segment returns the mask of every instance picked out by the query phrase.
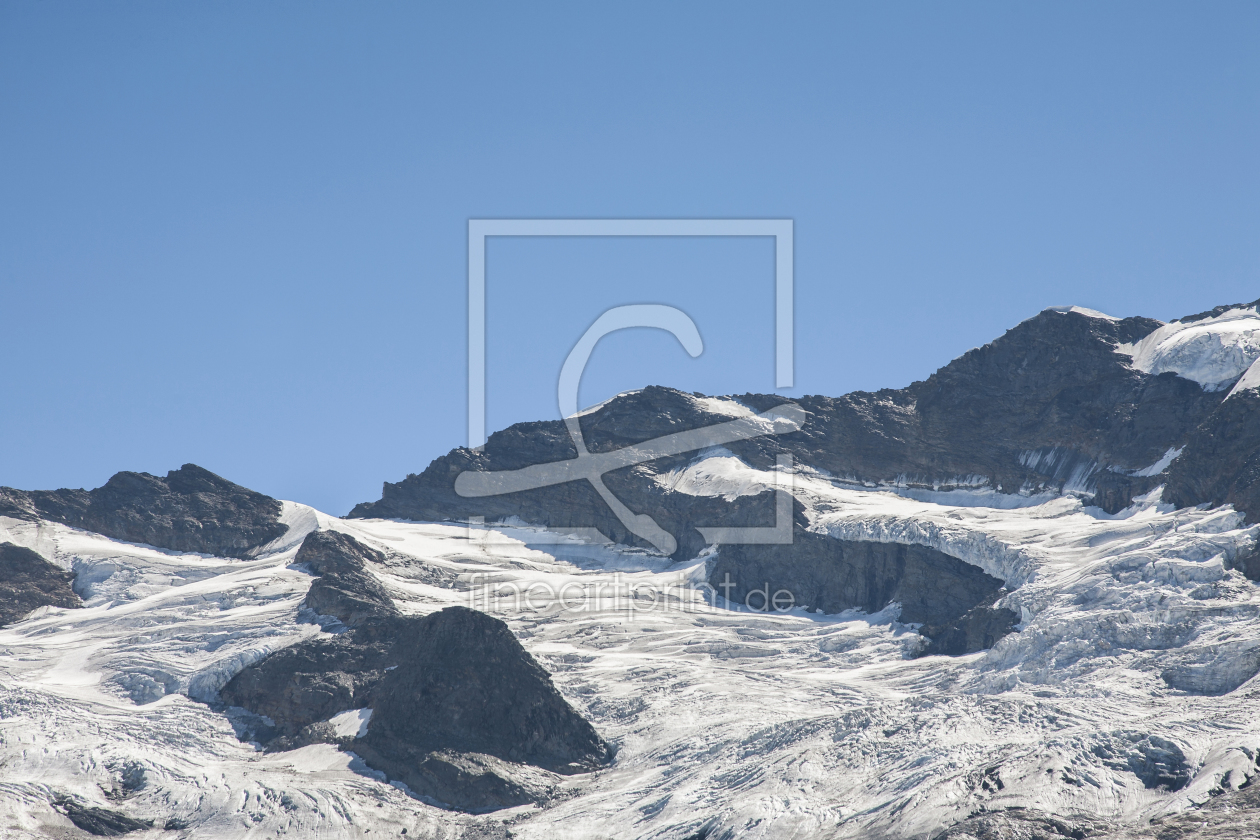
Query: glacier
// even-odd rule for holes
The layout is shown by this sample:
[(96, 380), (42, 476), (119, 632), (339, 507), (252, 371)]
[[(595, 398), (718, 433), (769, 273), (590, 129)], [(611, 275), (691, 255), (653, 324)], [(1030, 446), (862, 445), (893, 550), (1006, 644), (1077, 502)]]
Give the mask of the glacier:
[[(706, 555), (679, 565), (641, 549), (592, 542), (527, 526), (338, 519), (292, 502), (283, 506), (290, 532), (248, 561), (184, 554), (120, 542), (58, 524), (0, 519), (0, 536), (75, 571), (84, 609), (47, 608), (0, 631), (0, 829), (11, 838), (42, 837), (68, 821), (48, 804), (57, 794), (155, 821), (154, 837), (167, 819), (188, 837), (422, 837), (629, 838), (735, 837), (927, 838), (975, 813), (1021, 808), (1134, 824), (1186, 811), (1255, 777), (1260, 749), (1260, 594), (1232, 565), (1260, 532), (1229, 508), (1172, 510), (1155, 491), (1110, 515), (1068, 495), (1019, 506), (955, 504), (909, 498), (890, 490), (856, 488), (801, 467), (790, 483), (814, 530), (842, 538), (921, 543), (948, 552), (1007, 582), (1003, 603), (1021, 613), (1021, 626), (989, 651), (968, 656), (911, 658), (924, 642), (893, 605), (879, 613), (758, 612), (717, 598), (703, 586)], [(611, 768), (567, 779), (552, 803), (473, 817), (430, 807), (331, 745), (270, 754), (238, 739), (232, 711), (215, 705), (215, 692), (237, 671), (278, 648), (326, 631), (298, 614), (311, 577), (292, 563), (302, 538), (316, 527), (342, 530), (388, 557), (372, 570), (405, 613), (423, 614), (459, 603), (502, 617), (563, 693), (618, 749)], [(775, 485), (775, 476), (713, 449), (669, 479), (675, 492), (726, 494)], [(357, 709), (334, 720), (349, 735), (371, 714)], [(124, 797), (116, 795), (125, 776), (143, 781)], [(522, 592), (568, 592), (564, 598), (518, 597)]]

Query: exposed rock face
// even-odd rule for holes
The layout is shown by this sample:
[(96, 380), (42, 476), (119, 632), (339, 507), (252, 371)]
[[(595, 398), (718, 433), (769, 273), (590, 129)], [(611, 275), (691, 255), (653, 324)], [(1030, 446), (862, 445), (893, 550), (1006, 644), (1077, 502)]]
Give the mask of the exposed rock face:
[(237, 675), (220, 693), (223, 701), (273, 719), (275, 731), (259, 733), (271, 749), (286, 749), (321, 738), (320, 723), (347, 709), (372, 708), (366, 736), (342, 741), (372, 767), (408, 784), (417, 794), (450, 807), (477, 812), (533, 802), (547, 795), (546, 774), (508, 765), (528, 765), (554, 773), (576, 773), (600, 767), (612, 757), (592, 726), (558, 694), (545, 670), (524, 650), (502, 621), (466, 608), (453, 607), (422, 617), (369, 618), (345, 633), (323, 637), (282, 650)]
[(836, 539), (797, 528), (789, 545), (723, 545), (709, 567), (709, 582), (723, 598), (728, 591), (732, 602), (764, 610), (766, 598), (760, 592), (768, 589), (771, 598), (779, 591), (791, 592), (793, 604), (832, 613), (855, 608), (874, 614), (893, 602), (901, 603), (901, 621), (912, 623), (944, 624), (958, 620), (978, 605), (990, 605), (1001, 595), (1004, 582), (961, 560), (926, 546)]
[(920, 628), (919, 633), (930, 640), (920, 655), (940, 655), (959, 656), (991, 648), (1001, 639), (1012, 632), (1020, 620), (1020, 615), (1014, 611), (1006, 608), (995, 608), (981, 603), (956, 620), (940, 624), (930, 624)]
[[(1150, 480), (1130, 478), (1179, 445), (1216, 410), (1223, 396), (1169, 372), (1155, 377), (1133, 369), (1115, 347), (1147, 336), (1159, 323), (1142, 317), (1115, 321), (1070, 312), (1046, 311), (905, 389), (793, 400), (809, 413), (801, 431), (734, 442), (726, 446), (751, 466), (767, 468), (780, 453), (854, 483), (896, 483), (946, 488), (979, 479), (1004, 492), (1068, 488), (1085, 494), (1100, 488), (1099, 502), (1111, 509), (1126, 505)], [(615, 541), (639, 545), (585, 481), (491, 497), (462, 498), (454, 490), (455, 476), (464, 471), (508, 470), (577, 456), (563, 422), (520, 423), (491, 436), (480, 452), (460, 448), (435, 460), (424, 472), (385, 486), (381, 501), (357, 505), (350, 516), (435, 520), (483, 515), (490, 521), (511, 516), (555, 528), (594, 527)], [(687, 453), (608, 472), (606, 485), (635, 512), (647, 512), (677, 539), (676, 559), (692, 558), (704, 544), (696, 525), (763, 525), (773, 522), (771, 493), (727, 502), (672, 492), (655, 479), (693, 457)], [(579, 420), (590, 452), (607, 452), (664, 435), (731, 420), (704, 401), (671, 389), (652, 387), (613, 400)], [(737, 401), (761, 412), (787, 401), (779, 396), (746, 394)]]
[[(558, 529), (595, 527), (615, 542), (645, 546), (617, 519), (588, 482), (576, 481), (544, 488), (481, 498), (463, 498), (454, 491), (455, 477), (462, 472), (511, 469), (574, 458), (578, 455), (563, 422), (521, 423), (491, 435), (482, 451), (459, 448), (434, 460), (419, 477), (414, 475), (397, 484), (387, 484), (381, 501), (357, 505), (349, 516), (436, 520), (484, 515), (489, 522), (513, 516)], [(680, 455), (609, 472), (603, 477), (609, 489), (635, 511), (650, 511), (653, 518), (679, 541), (675, 559), (691, 558), (706, 545), (694, 526), (739, 524), (774, 525), (773, 493), (727, 501), (671, 492), (654, 481), (656, 475), (687, 463), (693, 455)], [(587, 445), (592, 453), (610, 451), (665, 435), (731, 420), (729, 416), (708, 411), (691, 396), (668, 388), (652, 387), (618, 398), (613, 404), (582, 419)]]
[(1022, 808), (1011, 808), (1001, 811), (977, 815), (953, 826), (941, 833), (933, 836), (933, 840), (1082, 840), (1108, 837), (1111, 824), (1086, 816), (1062, 817), (1035, 810)]
[(285, 534), (287, 526), (279, 522), (282, 506), (275, 499), (240, 486), (195, 465), (188, 464), (162, 478), (143, 473), (119, 472), (103, 486), (94, 490), (23, 491), (0, 487), (0, 515), (28, 519), (48, 519), (118, 539), (184, 552), (195, 552), (246, 559), (251, 551)]
[(384, 563), (384, 556), (347, 535), (332, 531), (314, 531), (305, 538), (295, 558), (295, 563), (308, 565), (320, 577), (312, 584), (304, 603), (318, 614), (334, 616), (348, 626), (355, 626), (367, 619), (397, 616), (398, 611), (387, 591), (366, 568), (366, 562)]
[[(288, 749), (301, 744), (303, 730), (343, 711), (371, 706), (377, 687), (387, 668), (397, 664), (398, 656), (390, 639), (370, 640), (356, 630), (331, 636), (323, 636), (280, 650), (236, 675), (219, 693), (223, 701), (273, 719), (274, 730), (255, 732), (255, 737), (273, 749)], [(387, 636), (388, 626), (380, 636)]]
[(1249, 522), (1260, 521), (1260, 390), (1251, 389), (1237, 393), (1225, 400), (1189, 434), (1184, 453), (1169, 467), (1163, 500), (1182, 507), (1206, 503), (1214, 505), (1229, 503), (1246, 515)]
[(10, 543), (0, 543), (0, 626), (20, 620), (34, 610), (42, 606), (73, 608), (82, 606), (81, 600), (71, 587), (74, 575), (49, 562), (32, 550)]
[(591, 725), (575, 713), (551, 683), (549, 674), (527, 653), (501, 620), (464, 607), (451, 607), (420, 619), (393, 623), (388, 627), (396, 649), (405, 652), (396, 669), (387, 672), (374, 695), (374, 713), (365, 741), (387, 757), (404, 743), (411, 750), (480, 753), (565, 774), (590, 770), (608, 761), (608, 750)]
[[(1244, 392), (1229, 398), (1173, 373), (1150, 375), (1134, 368), (1117, 346), (1141, 340), (1161, 325), (1145, 317), (1115, 320), (1049, 309), (905, 389), (793, 400), (808, 412), (801, 431), (732, 442), (726, 447), (751, 466), (769, 469), (780, 454), (860, 485), (906, 485), (942, 489), (982, 482), (1003, 492), (1072, 491), (1115, 513), (1139, 495), (1166, 483), (1165, 499), (1181, 506), (1232, 503), (1255, 522), (1260, 514), (1260, 392)], [(877, 611), (893, 599), (903, 602), (903, 620), (925, 622), (929, 653), (963, 653), (988, 647), (1018, 622), (1013, 612), (990, 609), (1001, 583), (953, 558), (924, 555), (928, 549), (828, 545), (828, 539), (804, 536), (792, 546), (726, 546), (720, 550), (709, 580), (715, 587), (730, 573), (735, 600), (765, 586), (792, 591), (798, 602), (830, 612), (853, 607)], [(460, 498), (453, 486), (460, 472), (506, 470), (574, 458), (577, 454), (563, 422), (520, 423), (491, 436), (482, 450), (457, 449), (396, 484), (386, 484), (380, 501), (358, 505), (350, 516), (434, 520), (485, 516), (490, 522), (512, 517), (558, 529), (594, 527), (615, 542), (645, 545), (622, 525), (585, 480), (484, 498)], [(607, 472), (607, 487), (635, 513), (647, 513), (676, 538), (675, 560), (693, 557), (705, 546), (697, 526), (762, 526), (773, 524), (773, 493), (722, 499), (675, 492), (660, 477), (688, 462), (696, 453), (685, 453)], [(666, 388), (651, 387), (613, 400), (579, 419), (588, 450), (600, 453), (732, 419), (712, 402)], [(780, 396), (745, 394), (737, 402), (760, 413), (787, 401)], [(1183, 453), (1159, 475), (1143, 474), (1175, 448)], [(1194, 322), (1240, 307), (1228, 306), (1185, 319)], [(799, 506), (795, 515), (798, 537), (807, 523)]]
[(60, 796), (54, 800), (55, 807), (67, 816), (75, 826), (93, 835), (100, 836), (121, 836), (135, 831), (151, 829), (154, 821), (148, 820), (143, 821), (132, 818), (121, 812), (97, 807), (85, 806), (68, 797)]

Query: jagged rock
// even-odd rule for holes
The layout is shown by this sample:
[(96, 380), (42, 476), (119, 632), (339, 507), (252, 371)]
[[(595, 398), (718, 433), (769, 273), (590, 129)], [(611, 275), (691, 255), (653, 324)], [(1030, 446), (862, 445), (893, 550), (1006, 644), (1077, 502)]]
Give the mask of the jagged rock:
[(1251, 303), (1239, 303), (1222, 305), (1209, 310), (1180, 318), (1176, 320), (1185, 323), (1192, 323), (1220, 316), (1232, 310), (1245, 309), (1255, 309), (1260, 310), (1260, 299)]
[[(899, 390), (854, 393), (838, 398), (811, 396), (793, 400), (809, 413), (799, 432), (733, 442), (727, 448), (754, 467), (769, 468), (779, 453), (852, 482), (947, 487), (981, 478), (1006, 493), (1044, 489), (1093, 492), (1100, 479), (1111, 483), (1097, 501), (1112, 510), (1129, 503), (1135, 491), (1126, 473), (1144, 469), (1180, 443), (1220, 404), (1223, 394), (1206, 392), (1196, 383), (1170, 373), (1154, 377), (1133, 369), (1115, 347), (1147, 336), (1160, 323), (1142, 318), (1111, 320), (1049, 310), (1017, 326), (992, 343), (968, 352), (925, 380)], [(508, 470), (577, 456), (563, 422), (519, 423), (490, 437), (482, 450), (456, 449), (401, 482), (385, 484), (381, 501), (357, 505), (349, 516), (434, 520), (483, 516), (492, 521), (512, 516), (554, 528), (594, 527), (616, 542), (645, 545), (626, 530), (585, 481), (492, 497), (462, 498), (454, 490), (455, 477), (463, 471)], [(691, 458), (685, 454), (608, 472), (605, 483), (632, 511), (648, 513), (678, 540), (674, 559), (692, 558), (704, 544), (696, 525), (762, 525), (773, 522), (773, 494), (727, 500), (689, 496), (666, 489), (656, 478)], [(651, 387), (617, 398), (579, 419), (588, 449), (594, 453), (609, 451), (674, 433), (730, 420), (703, 400), (668, 388)], [(761, 412), (788, 401), (779, 396), (747, 394), (735, 399)]]
[(1253, 840), (1260, 835), (1260, 785), (1255, 784), (1253, 776), (1236, 789), (1217, 789), (1210, 792), (1211, 798), (1197, 806), (1146, 824), (1119, 829), (1103, 836), (1103, 840)]
[(610, 761), (611, 751), (594, 730), (556, 691), (546, 671), (526, 652), (502, 621), (464, 607), (451, 607), (425, 617), (367, 618), (347, 632), (289, 647), (238, 673), (219, 693), (224, 702), (272, 719), (275, 727), (250, 734), (268, 741), (268, 749), (291, 749), (319, 737), (318, 724), (343, 711), (359, 708), (373, 709), (364, 738), (342, 742), (374, 768), (408, 784), (419, 795), (461, 810), (481, 811), (538, 801), (551, 794), (547, 775), (500, 765), (527, 765), (553, 773), (576, 773), (596, 768)]
[(55, 521), (124, 541), (147, 544), (176, 551), (204, 553), (227, 557), (247, 558), (251, 551), (287, 533), (287, 526), (278, 521), (283, 507), (277, 500), (235, 484), (191, 463), (160, 478), (146, 473), (120, 472), (96, 490), (23, 491), (0, 487), (0, 516)]
[(120, 836), (136, 831), (153, 828), (153, 820), (141, 821), (130, 817), (123, 813), (102, 808), (83, 805), (66, 796), (59, 796), (54, 801), (54, 806), (68, 817), (75, 826), (96, 836)]
[(430, 752), (414, 748), (404, 743), (396, 744), (387, 756), (372, 745), (359, 740), (352, 749), (371, 767), (385, 773), (391, 780), (403, 782), (415, 793), (443, 808), (477, 814), (530, 804), (540, 804), (554, 798), (559, 777), (545, 771), (513, 764), (486, 755), (446, 751)]
[(998, 641), (1011, 633), (1020, 620), (1020, 614), (1007, 608), (994, 608), (983, 604), (975, 607), (956, 620), (942, 624), (927, 625), (919, 629), (920, 634), (930, 640), (920, 655), (940, 655), (959, 656), (992, 648)]
[(933, 836), (932, 840), (1085, 840), (1089, 838), (1102, 838), (1112, 828), (1110, 824), (1086, 815), (1062, 817), (1031, 809), (1016, 807), (971, 817)]
[[(433, 520), (482, 516), (493, 522), (513, 516), (559, 530), (594, 527), (616, 543), (647, 545), (625, 528), (587, 481), (579, 481), (498, 496), (463, 498), (454, 491), (455, 478), (462, 472), (511, 469), (574, 458), (577, 453), (564, 424), (558, 421), (518, 424), (492, 435), (480, 451), (459, 448), (434, 460), (420, 476), (412, 475), (397, 484), (386, 483), (381, 501), (357, 505), (349, 516)], [(605, 484), (634, 511), (646, 511), (678, 541), (676, 560), (694, 556), (706, 545), (694, 526), (721, 525), (774, 525), (774, 501), (772, 493), (726, 501), (673, 492), (655, 482), (657, 474), (687, 463), (692, 456), (681, 455), (611, 471), (604, 476)], [(617, 399), (614, 410), (597, 412), (581, 418), (590, 452), (609, 451), (664, 435), (731, 420), (729, 416), (712, 412), (690, 395), (672, 389), (653, 386)]]
[(710, 562), (708, 580), (722, 598), (729, 590), (730, 601), (763, 610), (765, 600), (760, 591), (769, 590), (771, 598), (781, 589), (792, 593), (792, 604), (832, 614), (851, 608), (875, 613), (893, 602), (901, 603), (901, 620), (910, 623), (943, 624), (959, 620), (976, 606), (992, 604), (1001, 594), (1003, 582), (973, 565), (926, 546), (836, 539), (796, 528), (788, 545), (728, 545), (719, 547), (716, 558)]
[(334, 616), (348, 626), (354, 626), (367, 619), (395, 616), (399, 613), (387, 591), (365, 566), (367, 562), (384, 563), (384, 555), (364, 545), (348, 535), (333, 531), (314, 531), (305, 538), (295, 558), (295, 563), (308, 565), (320, 577), (312, 584), (304, 603), (317, 614)]
[(1187, 507), (1205, 503), (1215, 505), (1229, 503), (1245, 514), (1249, 522), (1260, 521), (1260, 390), (1252, 389), (1235, 393), (1223, 402), (1190, 433), (1183, 454), (1170, 465), (1162, 499), (1179, 507)]
[(42, 606), (73, 608), (82, 606), (82, 601), (72, 588), (74, 575), (49, 562), (32, 550), (10, 543), (0, 543), (0, 626), (20, 620), (34, 610)]
[[(357, 630), (329, 636), (322, 636), (280, 650), (237, 674), (219, 692), (224, 703), (242, 708), (274, 720), (274, 729), (257, 733), (253, 736), (263, 742), (282, 737), (293, 738), (309, 725), (325, 720), (342, 711), (371, 706), (373, 692), (387, 668), (397, 664), (403, 652), (397, 651), (387, 629), (374, 640)], [(275, 748), (288, 748), (282, 741)]]
[[(501, 620), (467, 608), (451, 607), (420, 619), (388, 624), (398, 651), (404, 652), (396, 669), (386, 673), (372, 699), (374, 711), (365, 741), (383, 755), (390, 755), (398, 743), (429, 751), (480, 753), (561, 773), (583, 772), (603, 765), (610, 757), (609, 751), (592, 726), (572, 709), (551, 683), (549, 674), (528, 654)], [(388, 625), (378, 625), (371, 630), (375, 635)]]

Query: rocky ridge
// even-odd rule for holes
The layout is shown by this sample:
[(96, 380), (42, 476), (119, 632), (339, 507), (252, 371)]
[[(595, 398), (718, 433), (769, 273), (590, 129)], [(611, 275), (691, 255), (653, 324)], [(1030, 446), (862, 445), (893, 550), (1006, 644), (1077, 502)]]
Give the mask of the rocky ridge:
[(191, 552), (245, 559), (255, 550), (285, 534), (288, 527), (279, 521), (282, 511), (281, 503), (263, 494), (244, 488), (191, 463), (169, 472), (165, 478), (137, 472), (118, 472), (104, 486), (91, 490), (22, 491), (0, 486), (0, 515), (20, 519), (54, 521), (124, 541), (145, 544), (180, 552)]
[[(781, 455), (832, 477), (837, 484), (908, 492), (987, 488), (1005, 494), (1073, 493), (1113, 514), (1162, 483), (1166, 499), (1181, 506), (1232, 503), (1254, 521), (1260, 517), (1256, 478), (1260, 471), (1260, 394), (1250, 390), (1231, 397), (1172, 372), (1145, 373), (1123, 352), (1164, 325), (1148, 318), (1115, 319), (1072, 309), (1043, 311), (985, 346), (968, 352), (926, 379), (902, 389), (793, 399), (807, 414), (800, 430), (727, 443), (727, 449), (749, 466), (768, 471)], [(803, 602), (830, 613), (854, 607), (874, 611), (912, 591), (937, 603), (928, 610), (935, 651), (969, 652), (1004, 635), (1016, 622), (1010, 610), (993, 611), (990, 596), (1003, 582), (985, 582), (964, 596), (931, 587), (897, 589), (902, 571), (873, 558), (889, 549), (820, 551), (808, 534), (809, 518), (797, 503), (794, 546), (723, 546), (708, 582), (718, 588), (727, 574), (736, 580), (739, 598), (763, 585), (791, 591)], [(349, 516), (434, 520), (478, 517), (497, 522), (512, 517), (558, 530), (593, 528), (615, 542), (647, 547), (645, 542), (626, 529), (586, 480), (474, 499), (458, 495), (454, 479), (463, 472), (502, 471), (575, 458), (577, 453), (564, 422), (520, 423), (492, 435), (480, 450), (456, 449), (398, 483), (386, 483), (381, 500), (356, 506)], [(632, 512), (646, 512), (676, 539), (675, 560), (694, 558), (706, 545), (698, 527), (773, 525), (774, 492), (722, 497), (679, 493), (664, 478), (704, 453), (691, 451), (609, 471), (604, 483)], [(785, 404), (783, 396), (750, 394), (716, 400), (656, 386), (613, 399), (577, 420), (590, 453), (605, 453)], [(935, 555), (915, 580), (951, 580), (958, 561)], [(1252, 305), (1219, 308), (1187, 319), (1200, 321)], [(923, 610), (903, 607), (905, 621)]]
[(48, 561), (32, 550), (8, 542), (0, 543), (0, 626), (20, 620), (37, 608), (44, 606), (75, 608), (83, 604), (72, 588), (73, 574)]
[[(563, 699), (547, 674), (500, 620), (465, 607), (450, 607), (426, 616), (402, 616), (366, 565), (384, 557), (346, 534), (318, 530), (307, 536), (295, 559), (320, 574), (303, 604), (318, 613), (334, 616), (349, 629), (282, 649), (239, 673), (219, 692), (222, 701), (260, 716), (248, 726), (246, 736), (264, 742), (269, 751), (287, 750), (313, 743), (335, 743), (356, 753), (371, 767), (407, 785), (417, 795), (443, 807), (478, 813), (544, 800), (553, 795), (557, 776), (589, 771), (609, 762), (612, 753), (590, 724)], [(343, 735), (332, 719), (357, 710), (367, 710), (356, 733)]]

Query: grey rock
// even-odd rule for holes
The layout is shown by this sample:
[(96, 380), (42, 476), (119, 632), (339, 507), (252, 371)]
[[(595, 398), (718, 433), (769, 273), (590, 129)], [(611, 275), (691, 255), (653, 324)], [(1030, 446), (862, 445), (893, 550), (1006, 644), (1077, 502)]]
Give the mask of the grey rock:
[(272, 721), (243, 736), (266, 741), (267, 750), (289, 749), (326, 738), (319, 724), (343, 710), (373, 708), (366, 736), (337, 742), (392, 779), (403, 781), (418, 795), (448, 807), (475, 812), (546, 800), (553, 786), (542, 772), (568, 774), (596, 769), (611, 760), (611, 749), (555, 689), (546, 671), (526, 652), (502, 621), (467, 608), (451, 607), (424, 617), (397, 616), (365, 619), (347, 632), (285, 648), (236, 675), (220, 692), (222, 700)]
[[(1195, 383), (1172, 374), (1152, 376), (1133, 370), (1114, 348), (1149, 334), (1159, 323), (1142, 317), (1111, 321), (1071, 312), (1047, 311), (1022, 323), (992, 343), (967, 353), (928, 378), (899, 390), (854, 393), (838, 398), (811, 396), (793, 400), (809, 413), (800, 432), (735, 442), (727, 447), (754, 467), (769, 467), (780, 453), (849, 481), (871, 484), (902, 482), (929, 488), (952, 485), (966, 476), (980, 476), (1004, 492), (1062, 488), (1075, 480), (1086, 493), (1114, 467), (1117, 476), (1144, 468), (1178, 445), (1216, 408), (1224, 394), (1205, 392)], [(612, 540), (638, 545), (585, 481), (486, 498), (462, 498), (454, 492), (454, 478), (464, 470), (503, 470), (576, 457), (563, 422), (520, 423), (492, 435), (480, 451), (457, 449), (435, 460), (424, 472), (385, 486), (380, 502), (357, 505), (350, 516), (435, 520), (483, 516), (492, 521), (511, 516), (555, 528), (596, 527)], [(728, 501), (672, 493), (654, 479), (688, 460), (685, 454), (609, 472), (605, 482), (634, 512), (647, 512), (678, 539), (677, 560), (692, 557), (704, 544), (695, 526), (773, 523), (771, 494)], [(579, 420), (590, 452), (611, 451), (671, 433), (727, 421), (684, 393), (665, 388), (651, 387), (613, 400)], [(745, 394), (735, 399), (760, 412), (788, 401), (776, 395)], [(1115, 491), (1110, 506), (1129, 497)]]
[(918, 631), (929, 640), (929, 644), (922, 650), (921, 655), (942, 655), (959, 656), (992, 648), (998, 641), (1012, 632), (1021, 619), (1019, 613), (1006, 608), (995, 608), (981, 603), (957, 619), (943, 624), (926, 625)]
[(1249, 522), (1260, 522), (1260, 390), (1252, 389), (1235, 394), (1224, 401), (1189, 434), (1184, 451), (1169, 467), (1163, 500), (1182, 508), (1202, 504), (1218, 505), (1228, 503), (1245, 514)]
[(160, 478), (146, 473), (120, 472), (96, 490), (23, 491), (0, 487), (0, 516), (56, 521), (123, 541), (147, 544), (176, 551), (202, 553), (246, 559), (252, 551), (287, 533), (287, 526), (278, 521), (283, 507), (277, 500), (235, 484), (191, 463)]
[(82, 606), (82, 601), (72, 590), (73, 574), (49, 562), (32, 550), (10, 543), (0, 543), (0, 626), (20, 620), (37, 608), (44, 606), (75, 608)]
[[(321, 636), (278, 651), (234, 676), (220, 691), (222, 701), (273, 720), (273, 728), (249, 735), (266, 743), (278, 738), (294, 738), (305, 728), (346, 710), (371, 706), (374, 691), (387, 667), (396, 665), (401, 656), (385, 631), (378, 634), (382, 639), (364, 639), (356, 630), (331, 636)], [(268, 745), (273, 749), (288, 749), (287, 741)]]
[(387, 757), (401, 743), (420, 750), (479, 753), (564, 774), (584, 772), (608, 763), (612, 753), (590, 724), (573, 710), (551, 683), (550, 675), (528, 654), (501, 620), (464, 607), (451, 607), (418, 620), (375, 624), (370, 630), (375, 634), (386, 631), (403, 653), (397, 668), (386, 673), (373, 697), (374, 712), (364, 741)]
[(1108, 835), (1113, 826), (1107, 822), (1085, 815), (1062, 817), (1033, 809), (1010, 808), (1004, 810), (975, 815), (933, 836), (932, 840), (1085, 840), (1089, 838), (1102, 838)]
[(59, 796), (54, 801), (54, 806), (68, 817), (78, 828), (97, 836), (120, 836), (136, 831), (153, 828), (153, 821), (134, 819), (121, 812), (84, 805), (66, 796)]
[(901, 620), (910, 623), (942, 624), (960, 619), (979, 604), (992, 604), (1002, 592), (1002, 581), (961, 560), (926, 546), (836, 539), (797, 528), (789, 545), (722, 545), (709, 566), (709, 582), (723, 598), (729, 590), (731, 601), (758, 609), (765, 608), (760, 590), (791, 592), (793, 604), (833, 614), (850, 608), (876, 613), (892, 602), (901, 602)]
[(399, 613), (387, 591), (365, 566), (368, 562), (384, 564), (385, 556), (347, 535), (333, 531), (314, 531), (305, 538), (295, 558), (295, 563), (308, 565), (319, 577), (311, 586), (304, 604), (318, 614), (334, 616), (348, 626), (355, 626), (367, 619), (395, 616)]

